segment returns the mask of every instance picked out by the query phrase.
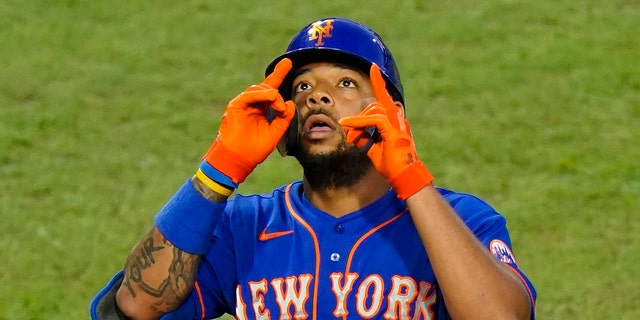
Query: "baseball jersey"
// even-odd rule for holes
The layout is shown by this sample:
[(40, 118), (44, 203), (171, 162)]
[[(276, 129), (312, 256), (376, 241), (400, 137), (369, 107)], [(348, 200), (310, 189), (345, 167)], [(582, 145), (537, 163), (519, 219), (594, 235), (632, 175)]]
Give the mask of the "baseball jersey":
[[(304, 196), (301, 181), (277, 189), (267, 195), (236, 196), (228, 202), (223, 215), (212, 236), (209, 253), (203, 257), (194, 290), (180, 308), (161, 319), (211, 319), (228, 313), (242, 319), (449, 319), (448, 313), (427, 255), (404, 202), (392, 191), (362, 209), (337, 218), (314, 207)], [(479, 240), (499, 259), (521, 278), (529, 291), (533, 314), (536, 292), (530, 281), (520, 270), (513, 255), (504, 217), (483, 201), (473, 196), (438, 187), (439, 192), (450, 204)]]

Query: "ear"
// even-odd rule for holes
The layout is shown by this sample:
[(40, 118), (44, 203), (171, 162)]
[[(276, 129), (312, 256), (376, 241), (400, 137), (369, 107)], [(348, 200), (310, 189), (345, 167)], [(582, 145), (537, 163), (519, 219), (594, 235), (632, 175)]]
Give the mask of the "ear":
[(396, 105), (398, 116), (399, 114), (399, 118), (405, 118), (405, 110), (404, 106), (401, 102), (397, 101), (394, 101), (395, 106)]

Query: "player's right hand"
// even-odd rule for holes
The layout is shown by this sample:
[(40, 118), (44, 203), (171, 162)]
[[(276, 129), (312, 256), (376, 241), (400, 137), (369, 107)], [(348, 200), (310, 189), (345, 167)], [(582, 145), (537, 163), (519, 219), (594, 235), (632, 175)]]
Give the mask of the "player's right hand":
[[(292, 60), (284, 58), (278, 63), (272, 73), (266, 77), (262, 83), (250, 87), (230, 101), (222, 118), (216, 139), (204, 157), (204, 160), (214, 168), (228, 177), (236, 184), (243, 182), (259, 163), (263, 162), (275, 148), (287, 129), (295, 113), (295, 104), (291, 101), (285, 101), (277, 90), (292, 67)], [(267, 111), (270, 106), (275, 112), (275, 117), (271, 122), (267, 118)]]

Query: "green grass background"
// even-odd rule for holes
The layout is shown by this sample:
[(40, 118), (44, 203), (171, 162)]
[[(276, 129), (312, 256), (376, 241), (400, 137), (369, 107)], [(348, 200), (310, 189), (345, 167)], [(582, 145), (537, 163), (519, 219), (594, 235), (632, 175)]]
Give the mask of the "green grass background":
[[(90, 299), (123, 264), (127, 253), (139, 237), (150, 227), (154, 214), (193, 171), (212, 140), (227, 101), (251, 84), (261, 81), (265, 65), (286, 48), (289, 38), (303, 25), (322, 16), (339, 15), (359, 20), (376, 28), (394, 52), (403, 76), (409, 118), (416, 137), (419, 153), (442, 186), (473, 193), (485, 198), (507, 217), (518, 259), (539, 292), (538, 319), (640, 319), (640, 219), (640, 3), (634, 0), (444, 1), (230, 1), (202, 0), (170, 1), (8, 0), (0, 3), (0, 319), (87, 319)], [(273, 155), (241, 186), (241, 193), (265, 192), (300, 175), (296, 162)]]

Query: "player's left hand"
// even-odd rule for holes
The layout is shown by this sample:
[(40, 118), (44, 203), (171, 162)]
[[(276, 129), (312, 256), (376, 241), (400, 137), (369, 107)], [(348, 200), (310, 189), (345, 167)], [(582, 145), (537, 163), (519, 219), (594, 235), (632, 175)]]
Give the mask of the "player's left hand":
[(377, 65), (373, 64), (370, 70), (370, 76), (374, 93), (376, 100), (367, 106), (359, 115), (343, 118), (339, 122), (345, 129), (348, 143), (353, 143), (358, 146), (362, 145), (366, 135), (362, 134), (368, 127), (375, 126), (381, 137), (381, 141), (373, 144), (367, 153), (376, 169), (385, 177), (396, 191), (400, 199), (406, 199), (424, 187), (432, 183), (433, 177), (426, 167), (418, 158), (408, 121), (402, 115), (386, 89), (385, 81)]

